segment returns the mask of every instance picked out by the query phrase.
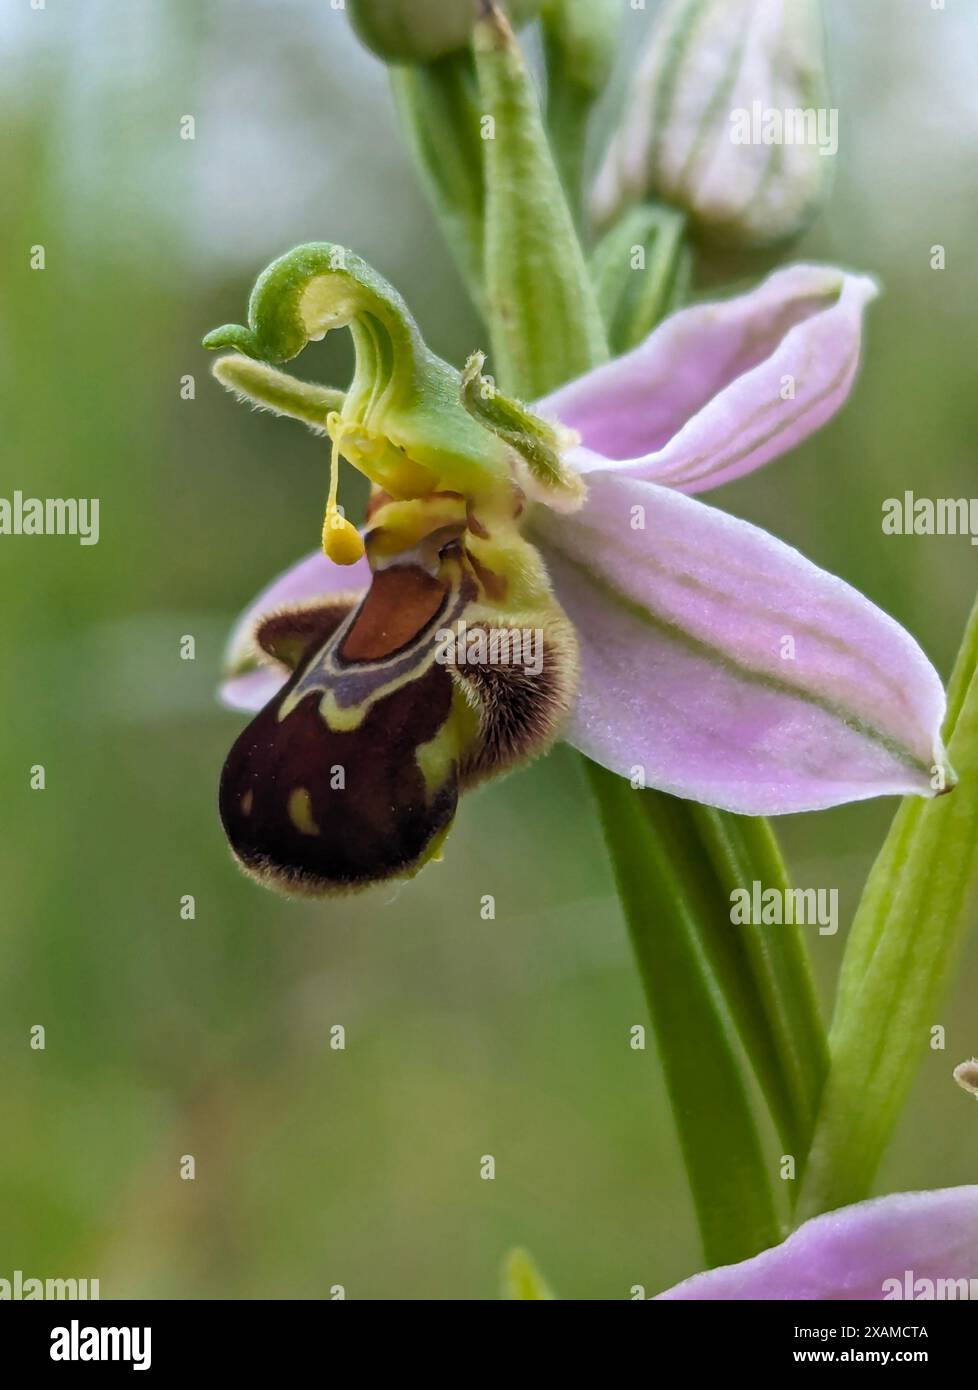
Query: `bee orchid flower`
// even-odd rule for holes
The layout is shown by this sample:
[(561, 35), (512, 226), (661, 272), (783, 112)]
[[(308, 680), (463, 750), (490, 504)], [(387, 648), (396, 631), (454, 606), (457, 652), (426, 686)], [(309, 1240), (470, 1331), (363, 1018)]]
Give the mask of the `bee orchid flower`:
[[(459, 791), (545, 751), (558, 736), (631, 781), (750, 816), (804, 811), (885, 794), (934, 795), (952, 782), (939, 735), (945, 707), (941, 681), (912, 636), (861, 594), (763, 530), (703, 503), (699, 494), (758, 469), (807, 438), (844, 404), (858, 367), (863, 309), (877, 292), (871, 279), (807, 264), (780, 270), (741, 298), (686, 308), (661, 324), (643, 344), (528, 408), (495, 394), (478, 354), (462, 374), (430, 354), (399, 295), (351, 253), (323, 242), (288, 253), (263, 273), (251, 298), (248, 326), (230, 325), (207, 336), (206, 347), (238, 349), (215, 364), (217, 378), (241, 397), (313, 425), (333, 440), (333, 476), (322, 547), (271, 584), (249, 608), (231, 638), (223, 699), (234, 708), (260, 712), (232, 749), (222, 778), (221, 812), (233, 850), (246, 869), (285, 891), (321, 893), (413, 873), (436, 854), (452, 822)], [(311, 339), (342, 325), (352, 330), (358, 358), (346, 395), (296, 381), (268, 364), (289, 360)], [(373, 486), (363, 541), (341, 514), (336, 486), (341, 457), (365, 473)]]

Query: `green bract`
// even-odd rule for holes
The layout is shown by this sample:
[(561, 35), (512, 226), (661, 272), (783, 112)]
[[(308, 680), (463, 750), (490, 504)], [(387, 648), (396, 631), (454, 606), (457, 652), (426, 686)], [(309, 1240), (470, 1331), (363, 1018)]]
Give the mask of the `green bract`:
[(598, 301), (607, 326), (612, 353), (622, 354), (638, 346), (661, 320), (684, 304), (692, 276), (692, 254), (686, 238), (686, 217), (680, 212), (661, 204), (645, 204), (631, 208), (613, 225), (591, 254), (589, 265)]
[(476, 420), (510, 447), (526, 467), (519, 472), (524, 491), (532, 497), (542, 498), (557, 510), (575, 510), (584, 499), (585, 489), (580, 476), (565, 466), (562, 456), (579, 441), (577, 435), (541, 418), (520, 402), (504, 396), (496, 390), (493, 381), (481, 374), (486, 357), (480, 352), (470, 357), (462, 376), (462, 400), (465, 407)]
[(485, 112), (484, 171), (487, 185), (484, 260), (487, 311), (496, 373), (505, 391), (538, 399), (608, 357), (607, 339), (570, 209), (553, 160), (532, 80), (512, 33), (494, 10), (475, 27), (474, 43), (480, 99)]

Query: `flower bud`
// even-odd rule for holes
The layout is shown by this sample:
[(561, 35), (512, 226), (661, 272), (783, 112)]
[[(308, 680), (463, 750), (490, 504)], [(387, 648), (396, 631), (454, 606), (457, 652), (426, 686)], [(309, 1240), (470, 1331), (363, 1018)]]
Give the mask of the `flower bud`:
[(612, 143), (594, 191), (592, 211), (601, 225), (613, 221), (625, 206), (651, 198), (662, 200), (688, 213), (695, 231), (707, 240), (743, 248), (775, 244), (801, 232), (821, 205), (838, 141), (837, 112), (825, 107), (821, 26), (816, 0), (668, 0), (653, 26), (648, 47), (635, 76), (621, 126)]
[(543, 26), (545, 47), (551, 50), (558, 61), (552, 65), (554, 72), (592, 96), (599, 96), (611, 74), (617, 52), (622, 5), (619, 0), (543, 0)]
[[(375, 54), (389, 64), (426, 64), (467, 45), (480, 7), (480, 0), (347, 0), (351, 21), (361, 41)], [(542, 0), (496, 0), (514, 24), (522, 24), (534, 18)]]

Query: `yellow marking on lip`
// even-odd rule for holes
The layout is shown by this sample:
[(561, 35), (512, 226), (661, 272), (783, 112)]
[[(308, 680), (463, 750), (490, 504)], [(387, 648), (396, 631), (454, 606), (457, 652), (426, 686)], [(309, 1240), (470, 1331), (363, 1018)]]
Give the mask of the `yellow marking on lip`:
[(415, 747), (415, 760), (424, 782), (428, 801), (445, 786), (452, 775), (464, 750), (475, 737), (478, 727), (478, 716), (460, 691), (455, 691), (447, 719), (431, 739)]
[(303, 834), (311, 836), (319, 836), (321, 831), (312, 814), (312, 804), (309, 790), (303, 787), (296, 787), (289, 795), (287, 805), (288, 814), (294, 826)]
[[(311, 692), (321, 693), (318, 711), (326, 726), (336, 733), (349, 733), (360, 727), (375, 704), (403, 686), (423, 677), (436, 661), (436, 643), (432, 640), (422, 659), (415, 666), (371, 690), (360, 702), (348, 706), (340, 705), (334, 691), (324, 682), (332, 678), (332, 673), (321, 676), (322, 684), (311, 678), (308, 684), (301, 682), (282, 702), (277, 715), (277, 722), (282, 723)], [(385, 661), (364, 664), (365, 669), (380, 672), (386, 665), (395, 666), (401, 659), (401, 654), (395, 654)]]
[[(430, 650), (418, 666), (380, 685), (369, 693), (358, 703), (347, 706), (339, 704), (334, 691), (326, 685), (312, 681), (305, 687), (300, 683), (281, 704), (276, 718), (279, 723), (283, 722), (311, 692), (321, 693), (318, 711), (326, 726), (336, 733), (349, 733), (360, 727), (374, 705), (404, 685), (424, 676), (435, 662), (435, 643), (432, 641)], [(399, 659), (395, 656), (386, 663), (374, 663), (379, 671), (386, 664), (394, 665)]]
[(254, 796), (253, 788), (248, 788), (241, 798), (240, 807), (242, 813), (246, 816), (250, 815), (253, 806)]

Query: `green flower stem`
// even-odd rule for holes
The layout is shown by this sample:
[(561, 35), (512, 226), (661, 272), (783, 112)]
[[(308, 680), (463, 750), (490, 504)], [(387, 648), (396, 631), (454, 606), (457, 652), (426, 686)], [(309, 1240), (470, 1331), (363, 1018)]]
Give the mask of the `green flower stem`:
[(534, 400), (578, 375), (609, 356), (606, 335), (574, 223), (547, 140), (534, 87), (513, 32), (496, 6), (483, 0), (484, 11), (474, 31), (474, 45), (484, 124), (483, 152), (486, 189), (485, 266), (493, 372), (504, 392)]
[(946, 731), (950, 760), (961, 780), (952, 794), (927, 801), (914, 797), (903, 800), (868, 880), (850, 932), (843, 962), (836, 1010), (830, 1035), (831, 1062), (799, 1203), (800, 1220), (865, 1198), (926, 1050), (962, 939), (978, 913), (978, 605), (976, 601), (952, 677)]
[(646, 993), (709, 1266), (742, 1260), (781, 1240), (769, 1178), (735, 1044), (732, 1019), (702, 932), (712, 913), (700, 851), (688, 837), (674, 799), (633, 790), (625, 780), (591, 763), (587, 767), (612, 859), (618, 889)]
[(483, 236), (485, 209), (477, 89), (471, 49), (464, 49), (427, 65), (391, 67), (391, 82), (401, 122), (427, 192), (476, 307), (485, 309)]
[(803, 936), (798, 926), (737, 925), (730, 922), (729, 906), (734, 889), (751, 890), (754, 881), (785, 894), (789, 888), (788, 876), (773, 829), (765, 818), (740, 816), (690, 802), (680, 802), (704, 848), (717, 883), (712, 902), (728, 909), (721, 919), (711, 955), (728, 996), (742, 1040), (751, 1059), (783, 1142), (798, 1160), (806, 1154), (814, 1126), (818, 1101), (828, 1067), (829, 1052)]

